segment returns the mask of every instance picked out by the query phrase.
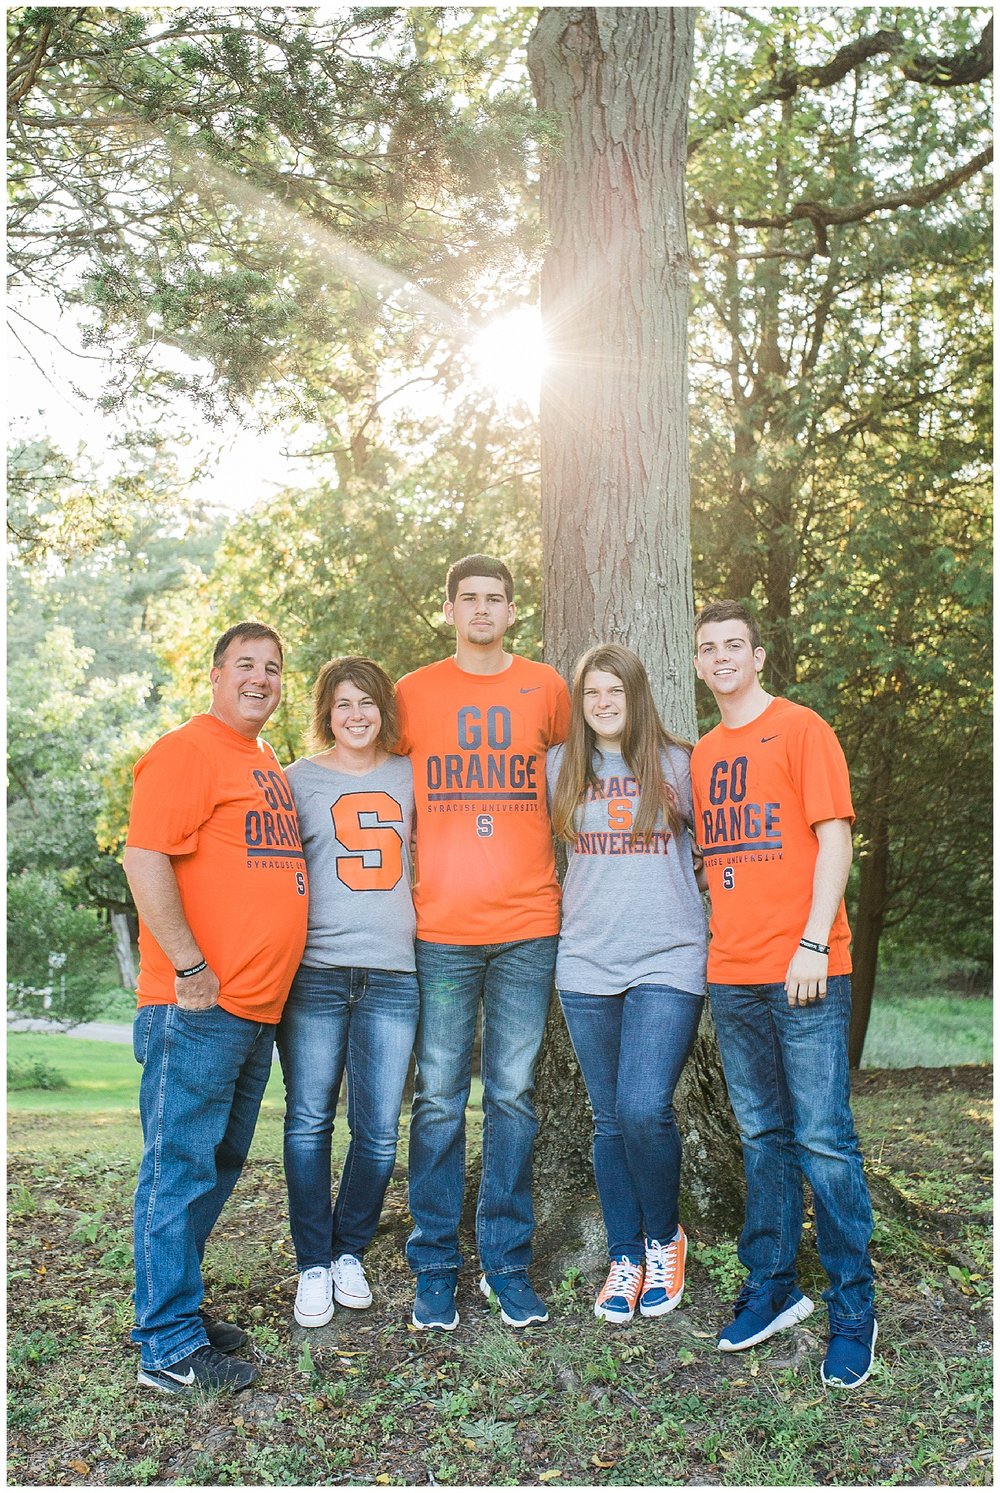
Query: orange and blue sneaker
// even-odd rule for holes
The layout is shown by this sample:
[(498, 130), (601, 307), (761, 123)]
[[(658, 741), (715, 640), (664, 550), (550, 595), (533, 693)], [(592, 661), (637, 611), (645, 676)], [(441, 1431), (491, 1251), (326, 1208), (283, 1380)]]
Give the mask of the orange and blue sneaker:
[(613, 1323), (626, 1323), (632, 1319), (642, 1290), (644, 1274), (643, 1264), (634, 1261), (625, 1256), (611, 1259), (609, 1272), (604, 1285), (598, 1295), (595, 1305), (595, 1316)]
[(686, 1235), (680, 1225), (673, 1239), (665, 1244), (655, 1240), (645, 1240), (645, 1282), (639, 1303), (640, 1314), (645, 1317), (655, 1317), (669, 1312), (679, 1304), (683, 1295), (685, 1279)]

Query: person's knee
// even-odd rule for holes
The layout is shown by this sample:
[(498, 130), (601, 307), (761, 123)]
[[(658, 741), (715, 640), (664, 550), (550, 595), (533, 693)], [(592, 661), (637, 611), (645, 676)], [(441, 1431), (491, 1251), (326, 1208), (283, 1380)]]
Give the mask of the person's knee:
[(644, 1101), (641, 1096), (633, 1096), (618, 1104), (617, 1117), (622, 1133), (628, 1140), (641, 1140), (644, 1136), (661, 1135), (672, 1128), (674, 1124), (674, 1114), (671, 1106)]

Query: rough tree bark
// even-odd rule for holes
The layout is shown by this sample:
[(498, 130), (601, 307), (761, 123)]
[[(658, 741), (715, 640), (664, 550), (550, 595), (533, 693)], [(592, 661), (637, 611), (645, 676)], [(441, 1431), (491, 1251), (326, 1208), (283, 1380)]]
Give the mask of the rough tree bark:
[[(528, 60), (537, 104), (555, 119), (561, 137), (542, 164), (542, 209), (549, 240), (542, 276), (542, 309), (549, 352), (542, 386), (541, 437), (545, 658), (567, 677), (581, 651), (601, 640), (623, 641), (644, 659), (666, 724), (691, 739), (696, 730), (692, 663), (687, 384), (688, 251), (683, 193), (694, 14), (689, 7), (544, 8), (529, 45)], [(572, 1206), (593, 1192), (589, 1116), (582, 1084), (558, 1009), (553, 1007), (539, 1077), (540, 1136), (535, 1167), (540, 1255), (558, 1268), (604, 1247), (593, 1210)], [(716, 1227), (739, 1213), (741, 1190), (738, 1144), (707, 1015), (698, 1048), (685, 1074), (676, 1110), (687, 1139), (685, 1221), (708, 1217)], [(547, 1238), (565, 1241), (560, 1253), (546, 1248)]]

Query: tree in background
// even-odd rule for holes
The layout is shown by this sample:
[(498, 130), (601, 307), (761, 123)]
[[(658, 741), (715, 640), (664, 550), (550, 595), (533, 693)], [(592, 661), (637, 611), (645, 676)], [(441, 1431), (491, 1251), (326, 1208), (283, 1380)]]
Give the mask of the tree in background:
[[(687, 324), (689, 270), (684, 199), (685, 148), (695, 13), (682, 7), (565, 9), (543, 8), (529, 47), (529, 63), (538, 106), (558, 119), (559, 141), (544, 160), (541, 197), (548, 242), (540, 286), (550, 359), (542, 387), (541, 456), (546, 658), (567, 678), (582, 650), (601, 640), (623, 641), (644, 659), (663, 718), (682, 736), (695, 735), (689, 526)], [(676, 1103), (690, 1162), (686, 1175), (690, 1214), (723, 1218), (736, 1211), (738, 1150), (713, 1037), (702, 1036), (682, 1079)], [(579, 1199), (590, 1173), (586, 1102), (563, 1021), (550, 1022), (538, 1083), (541, 1124), (537, 1170), (545, 1180), (545, 1208)]]
[[(482, 411), (421, 423), (386, 417), (394, 389), (435, 385), (457, 404), (469, 331), (486, 309), (530, 295), (539, 218), (531, 183), (535, 143), (556, 139), (559, 120), (531, 108), (520, 60), (534, 11), (342, 10), (236, 6), (158, 12), (25, 8), (9, 12), (12, 258), (18, 333), (32, 350), (31, 290), (53, 295), (118, 362), (104, 405), (156, 425), (187, 390), (209, 408), (266, 421), (293, 412), (318, 471), (313, 502), (285, 495), (251, 531), (267, 564), (257, 568), (240, 519), (223, 548), (211, 588), (244, 611), (257, 598), (295, 638), (304, 669), (362, 629), (389, 661), (395, 636), (407, 666), (448, 645), (436, 635), (441, 557), (465, 534), (524, 539), (524, 575), (535, 586), (534, 456)], [(972, 949), (984, 877), (981, 837), (963, 835), (967, 875), (930, 876), (934, 854), (911, 854), (934, 763), (917, 768), (911, 721), (926, 708), (965, 744), (979, 698), (960, 659), (964, 633), (980, 637), (985, 614), (978, 539), (984, 466), (988, 115), (983, 81), (991, 70), (992, 26), (977, 9), (700, 11), (687, 193), (696, 279), (692, 323), (695, 594), (738, 593), (761, 603), (777, 685), (824, 709), (848, 743), (858, 800), (861, 877), (851, 899), (860, 952), (888, 926)], [(549, 510), (546, 532), (590, 582), (602, 569), (594, 618), (618, 626), (628, 585), (659, 615), (651, 564), (633, 574), (628, 542), (650, 519), (635, 496), (658, 481), (646, 431), (635, 453), (612, 424), (598, 433), (621, 459), (609, 476), (626, 508), (616, 530), (611, 488), (592, 528)], [(920, 638), (904, 690), (876, 687), (892, 649), (863, 622), (878, 594), (900, 650), (909, 624), (908, 598), (929, 584), (943, 589), (940, 609), (913, 613)], [(168, 672), (203, 678), (203, 646), (217, 619), (207, 587), (194, 585), (174, 618)], [(294, 753), (306, 678), (292, 678), (279, 747)], [(962, 775), (973, 825), (984, 822), (985, 788), (974, 750)], [(580, 36), (633, 15), (632, 11), (564, 11)], [(569, 632), (581, 619), (550, 612), (556, 657), (576, 652)], [(89, 500), (80, 485), (62, 481), (70, 531)], [(645, 85), (652, 49), (623, 60), (624, 75)], [(585, 370), (570, 394), (604, 412)], [(970, 527), (944, 521), (955, 492)], [(112, 846), (120, 814), (112, 807), (101, 835)], [(625, 379), (641, 344), (619, 346)], [(517, 640), (528, 652), (538, 635), (536, 617)], [(948, 838), (934, 806), (925, 823)], [(683, 630), (673, 615), (659, 643)], [(933, 655), (945, 655), (930, 694)]]
[[(193, 574), (210, 558), (217, 536), (202, 511), (178, 511), (171, 468), (139, 469), (105, 486), (78, 460), (72, 465), (52, 446), (33, 446), (14, 454), (9, 532), (16, 534), (8, 575), (8, 873), (21, 889), (9, 906), (12, 920), (29, 889), (35, 904), (42, 901), (42, 888), (57, 887), (61, 937), (75, 927), (82, 941), (67, 961), (67, 988), (75, 990), (77, 955), (93, 969), (91, 928), (95, 911), (112, 926), (122, 985), (134, 984), (128, 921), (131, 903), (119, 861), (101, 841), (112, 764), (125, 751), (134, 759), (160, 731), (159, 694), (165, 678), (159, 650), (173, 625), (173, 610)], [(18, 961), (37, 952), (21, 930), (11, 930), (10, 971), (25, 1003), (41, 987), (36, 967), (27, 972)], [(23, 876), (37, 874), (42, 880), (24, 883)], [(67, 906), (80, 918), (62, 918)]]
[[(908, 924), (910, 939), (952, 939), (957, 928), (988, 924), (981, 871), (989, 811), (978, 720), (985, 705), (982, 677), (968, 667), (988, 629), (989, 316), (990, 116), (985, 80), (992, 68), (992, 24), (977, 11), (772, 11), (741, 15), (717, 10), (704, 16), (689, 169), (698, 285), (692, 328), (696, 387), (694, 468), (696, 592), (703, 601), (726, 594), (757, 601), (764, 623), (771, 686), (822, 709), (845, 745), (856, 791), (858, 872), (849, 894), (855, 941), (853, 1062), (860, 1062), (883, 929)], [(954, 739), (953, 789), (932, 790)]]

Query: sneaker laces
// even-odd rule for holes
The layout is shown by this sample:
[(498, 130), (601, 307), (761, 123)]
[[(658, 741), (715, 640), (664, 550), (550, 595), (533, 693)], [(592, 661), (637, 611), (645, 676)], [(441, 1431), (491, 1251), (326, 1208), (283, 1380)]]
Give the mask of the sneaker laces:
[(634, 1289), (637, 1275), (643, 1269), (640, 1265), (626, 1257), (611, 1261), (608, 1277), (601, 1295), (603, 1300), (618, 1295), (628, 1296), (629, 1292)]
[(870, 1314), (854, 1322), (839, 1322), (835, 1325), (831, 1322), (830, 1331), (831, 1338), (838, 1337), (864, 1342), (868, 1341), (871, 1335), (872, 1319)]
[(646, 1268), (645, 1279), (646, 1289), (667, 1288), (673, 1279), (676, 1269), (679, 1240), (675, 1239), (664, 1245), (656, 1240), (646, 1241)]
[(367, 1288), (367, 1280), (361, 1260), (352, 1254), (347, 1253), (339, 1256), (333, 1263), (332, 1268), (344, 1284), (362, 1291)]
[(436, 1272), (423, 1275), (421, 1283), (418, 1288), (421, 1294), (436, 1291), (442, 1289), (452, 1289), (453, 1278), (451, 1272)]

